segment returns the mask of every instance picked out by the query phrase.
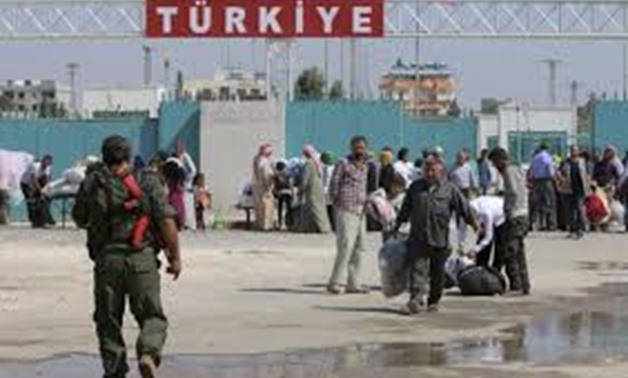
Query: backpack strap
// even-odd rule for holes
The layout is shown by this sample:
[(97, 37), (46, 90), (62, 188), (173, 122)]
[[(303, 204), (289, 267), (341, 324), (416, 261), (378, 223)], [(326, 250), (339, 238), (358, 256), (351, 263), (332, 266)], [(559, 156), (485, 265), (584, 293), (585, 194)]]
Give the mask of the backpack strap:
[(105, 193), (105, 196), (107, 208), (107, 226), (108, 238), (110, 241), (113, 240), (114, 233), (113, 227), (113, 223), (110, 219), (112, 215), (113, 209), (113, 198), (112, 181), (110, 176), (107, 176), (102, 186)]

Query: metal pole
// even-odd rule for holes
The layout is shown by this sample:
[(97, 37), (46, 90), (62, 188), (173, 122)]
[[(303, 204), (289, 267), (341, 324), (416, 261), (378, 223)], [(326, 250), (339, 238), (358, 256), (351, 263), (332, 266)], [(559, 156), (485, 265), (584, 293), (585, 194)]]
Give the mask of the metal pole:
[(329, 98), (329, 88), (330, 90), (329, 81), (329, 40), (325, 38), (324, 43), (324, 98)]
[(77, 117), (79, 113), (78, 108), (78, 91), (77, 87), (76, 82), (77, 71), (79, 67), (79, 63), (69, 63), (67, 66), (68, 70), (70, 83), (71, 93), (71, 114), (72, 118)]
[(350, 47), (351, 51), (350, 52), (350, 99), (355, 102), (356, 99), (356, 77), (357, 73), (356, 60), (356, 39), (351, 39), (350, 43)]
[(144, 47), (143, 45), (144, 57), (144, 85), (147, 87), (151, 84), (152, 80), (152, 51), (151, 47), (145, 45)]
[(517, 135), (518, 141), (517, 139), (518, 147), (517, 145), (518, 153), (518, 162), (520, 165), (523, 164), (523, 150), (523, 142), (522, 133), (520, 127), (520, 106), (521, 105), (517, 104), (516, 109), (516, 125)]
[(287, 41), (287, 61), (288, 59), (287, 66), (288, 64), (287, 71), (287, 83), (288, 89), (287, 93), (289, 102), (293, 101), (294, 97), (293, 78), (293, 53), (292, 48), (293, 50), (293, 45), (292, 41)]
[(271, 100), (272, 94), (271, 95), (272, 89), (272, 71), (271, 67), (272, 61), (272, 44), (271, 40), (267, 40), (266, 43), (265, 69), (266, 75), (266, 96), (267, 100)]
[(622, 68), (624, 80), (623, 79), (622, 93), (622, 97), (625, 102), (628, 95), (626, 92), (626, 87), (628, 84), (628, 49), (625, 41), (622, 46), (623, 48), (622, 54), (623, 60)]
[(339, 42), (340, 50), (340, 79), (342, 86), (343, 90), (345, 90), (345, 82), (346, 84), (345, 77), (345, 68), (344, 47), (344, 41), (342, 38)]
[(170, 69), (171, 71), (171, 66), (170, 59), (165, 57), (164, 62), (164, 84), (166, 91), (166, 97), (169, 101), (173, 99), (172, 93), (171, 76)]
[[(417, 36), (415, 40), (415, 62), (416, 66), (415, 71), (415, 86), (413, 95), (415, 96), (413, 100), (414, 104), (414, 111), (415, 115), (419, 115), (419, 94), (420, 72), (420, 40), (418, 36), (420, 32), (420, 25), (417, 21), (416, 26)], [(419, 0), (417, 0), (415, 8), (417, 17), (419, 17)]]
[(557, 67), (561, 60), (555, 59), (548, 59), (543, 61), (543, 63), (547, 63), (549, 71), (548, 90), (549, 103), (551, 107), (555, 107), (557, 103), (556, 86), (556, 81)]

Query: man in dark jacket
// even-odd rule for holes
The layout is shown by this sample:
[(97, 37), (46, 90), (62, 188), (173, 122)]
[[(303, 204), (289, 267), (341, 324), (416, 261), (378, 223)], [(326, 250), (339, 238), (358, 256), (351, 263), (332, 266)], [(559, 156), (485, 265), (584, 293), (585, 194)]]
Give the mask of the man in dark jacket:
[(424, 161), (424, 178), (416, 181), (412, 184), (407, 193), (397, 221), (397, 230), (403, 223), (410, 222), (411, 230), (408, 244), (410, 271), (410, 299), (407, 310), (411, 316), (423, 312), (426, 292), (428, 272), (430, 290), (427, 305), (428, 312), (436, 312), (442, 295), (445, 278), (444, 265), (451, 252), (449, 240), (450, 222), (455, 211), (461, 218), (477, 232), (478, 228), (477, 223), (467, 200), (458, 188), (453, 184), (445, 179), (443, 163), (439, 160), (431, 157)]

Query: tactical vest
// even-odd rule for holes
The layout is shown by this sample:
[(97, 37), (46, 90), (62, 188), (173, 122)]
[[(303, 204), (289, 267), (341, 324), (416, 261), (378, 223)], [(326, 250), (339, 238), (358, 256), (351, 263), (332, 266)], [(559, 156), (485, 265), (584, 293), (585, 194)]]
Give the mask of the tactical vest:
[(143, 237), (141, 246), (133, 246), (131, 242), (138, 221), (150, 213), (146, 197), (136, 202), (138, 204), (132, 208), (128, 208), (127, 204), (133, 199), (130, 192), (124, 185), (122, 179), (107, 174), (103, 187), (107, 207), (105, 224), (107, 229), (106, 246), (110, 248), (121, 247), (135, 249), (146, 247), (150, 242), (148, 232)]

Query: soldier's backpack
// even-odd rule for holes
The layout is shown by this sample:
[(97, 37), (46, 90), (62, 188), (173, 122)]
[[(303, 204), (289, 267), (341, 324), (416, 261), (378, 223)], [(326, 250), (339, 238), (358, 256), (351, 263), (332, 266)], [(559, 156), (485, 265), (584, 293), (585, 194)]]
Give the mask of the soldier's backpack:
[(492, 267), (480, 266), (472, 266), (459, 273), (457, 279), (461, 294), (465, 296), (491, 296), (504, 294), (506, 289), (506, 281), (504, 276), (498, 271)]

